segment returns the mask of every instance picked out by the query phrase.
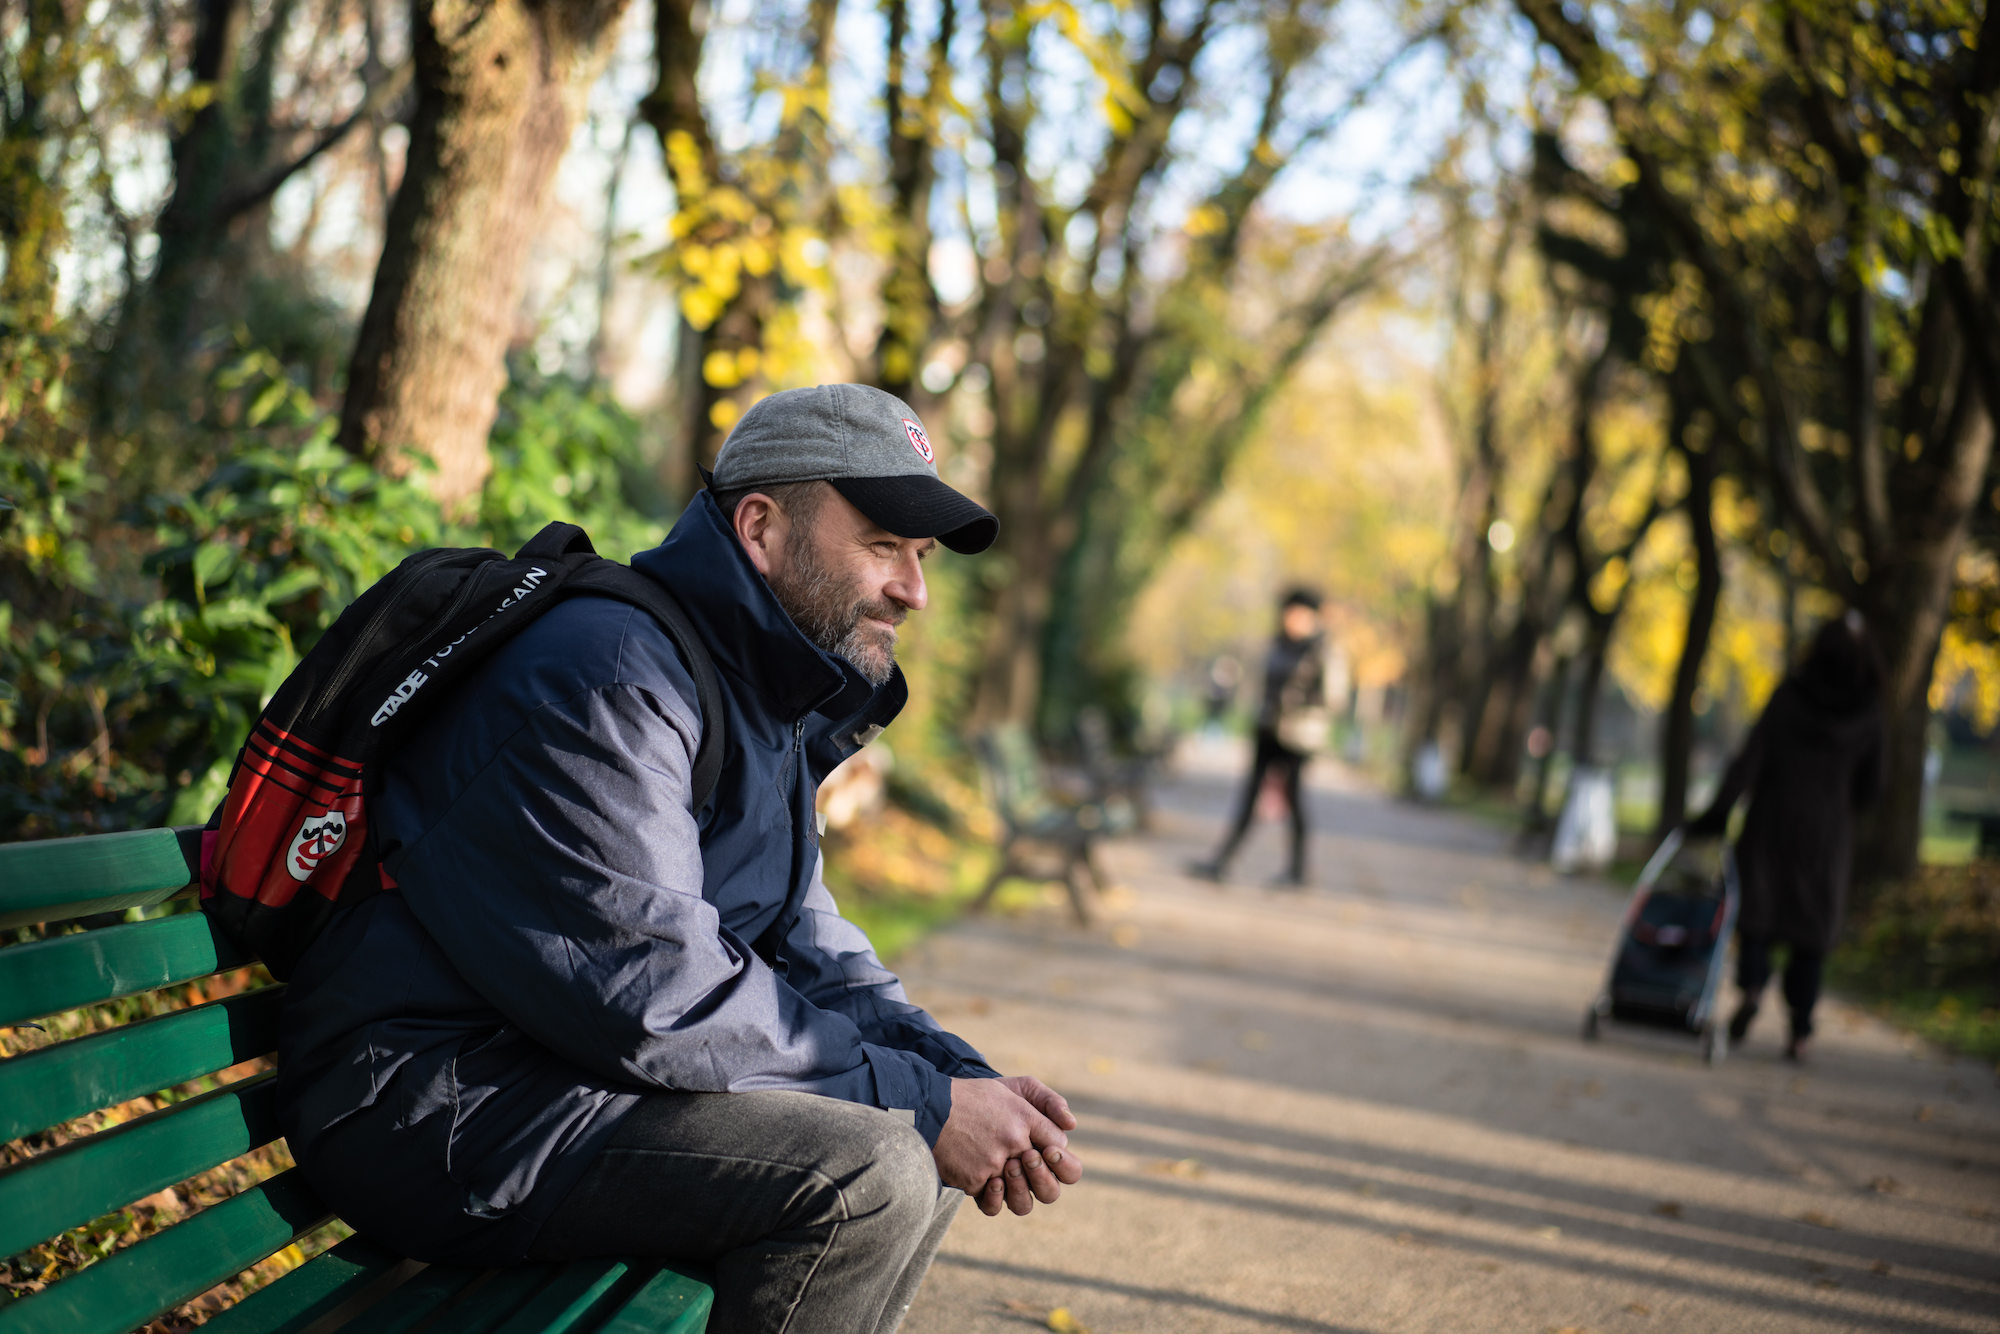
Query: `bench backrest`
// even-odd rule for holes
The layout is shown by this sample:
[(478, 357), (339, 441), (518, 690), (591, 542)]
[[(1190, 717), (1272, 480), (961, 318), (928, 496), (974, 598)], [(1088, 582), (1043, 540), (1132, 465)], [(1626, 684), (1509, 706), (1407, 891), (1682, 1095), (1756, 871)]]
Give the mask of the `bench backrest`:
[[(13, 1256), (278, 1139), (271, 1073), (236, 1081), (37, 1154), (0, 1171), (0, 1257)], [(275, 1254), (331, 1217), (291, 1169), (55, 1282), (44, 1291), (0, 1307), (3, 1334), (123, 1334)], [(123, 1024), (0, 1061), (0, 1141), (10, 1142), (275, 1052), (283, 988), (273, 986)], [(150, 918), (0, 947), (0, 1027), (19, 1026), (58, 1013), (198, 979), (247, 963), (215, 935), (199, 911)], [(69, 922), (163, 903), (189, 892), (198, 860), (198, 830), (163, 829), (0, 846), (0, 927)]]
[(1052, 808), (1041, 758), (1027, 730), (1016, 724), (1003, 724), (990, 729), (977, 738), (975, 750), (992, 805), (1010, 829), (1029, 826)]

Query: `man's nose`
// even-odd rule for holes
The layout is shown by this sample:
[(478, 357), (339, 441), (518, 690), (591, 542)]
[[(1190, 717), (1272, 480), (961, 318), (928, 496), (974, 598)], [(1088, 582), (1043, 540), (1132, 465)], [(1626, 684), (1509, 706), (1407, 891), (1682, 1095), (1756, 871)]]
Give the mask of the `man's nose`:
[(920, 560), (913, 552), (904, 555), (899, 561), (891, 579), (884, 589), (884, 594), (911, 611), (922, 611), (927, 604), (927, 589)]

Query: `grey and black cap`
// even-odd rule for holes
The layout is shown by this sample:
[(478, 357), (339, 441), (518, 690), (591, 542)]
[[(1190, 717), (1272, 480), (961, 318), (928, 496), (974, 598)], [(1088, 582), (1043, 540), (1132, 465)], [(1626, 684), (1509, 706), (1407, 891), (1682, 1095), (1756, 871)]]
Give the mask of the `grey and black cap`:
[(804, 481), (826, 480), (870, 520), (901, 538), (935, 538), (954, 551), (970, 554), (986, 550), (997, 536), (998, 520), (980, 505), (944, 483), (937, 474), (934, 449), (914, 410), (894, 395), (864, 384), (834, 384), (774, 393), (755, 403), (736, 424), (719, 454), (709, 485), (718, 492)]

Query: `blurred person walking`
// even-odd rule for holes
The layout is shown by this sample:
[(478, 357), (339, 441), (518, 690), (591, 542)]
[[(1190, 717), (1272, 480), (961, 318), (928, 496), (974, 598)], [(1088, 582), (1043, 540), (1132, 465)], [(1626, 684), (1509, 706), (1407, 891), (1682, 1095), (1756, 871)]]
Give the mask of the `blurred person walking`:
[(1728, 1026), (1732, 1044), (1741, 1041), (1758, 1012), (1762, 994), (1771, 976), (1773, 947), (1789, 948), (1781, 987), (1791, 1016), (1786, 1059), (1800, 1061), (1808, 1049), (1824, 963), (1838, 935), (1850, 883), (1854, 816), (1880, 796), (1884, 782), (1884, 722), (1880, 699), (1883, 670), (1861, 614), (1851, 610), (1818, 630), (1803, 664), (1778, 686), (1740, 752), (1731, 763), (1708, 810), (1688, 825), (1690, 835), (1722, 836), (1736, 802), (1747, 794), (1751, 801), (1736, 848), (1742, 896), (1738, 933), (1738, 984), (1743, 996)]
[(1267, 781), (1281, 787), (1289, 814), (1290, 842), (1288, 869), (1279, 883), (1302, 888), (1306, 880), (1307, 825), (1301, 790), (1304, 765), (1313, 753), (1324, 747), (1331, 728), (1331, 711), (1327, 703), (1327, 665), (1319, 612), (1322, 600), (1316, 591), (1297, 587), (1286, 593), (1279, 606), (1279, 630), (1266, 661), (1264, 693), (1257, 719), (1254, 759), (1231, 830), (1220, 850), (1210, 860), (1191, 863), (1189, 874), (1219, 882), (1253, 821), (1259, 795)]

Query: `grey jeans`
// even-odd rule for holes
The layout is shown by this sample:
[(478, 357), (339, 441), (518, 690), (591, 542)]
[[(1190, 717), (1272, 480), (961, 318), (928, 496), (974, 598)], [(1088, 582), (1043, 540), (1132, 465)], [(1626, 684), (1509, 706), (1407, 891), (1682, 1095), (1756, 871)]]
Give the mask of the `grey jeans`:
[(929, 1147), (913, 1127), (882, 1110), (806, 1093), (763, 1091), (728, 1094), (652, 1094), (644, 1099), (544, 1225), (529, 1255), (537, 1261), (629, 1254), (714, 1265), (716, 1301), (708, 1328), (714, 1334), (894, 1334), (908, 1308), (964, 1195), (941, 1186)]

